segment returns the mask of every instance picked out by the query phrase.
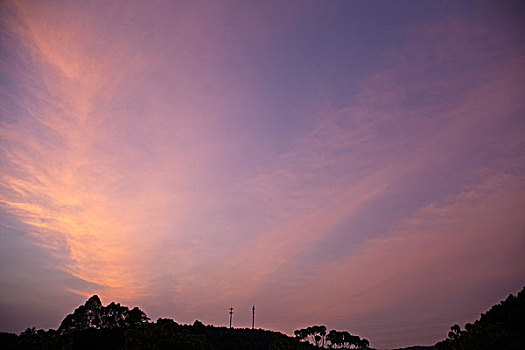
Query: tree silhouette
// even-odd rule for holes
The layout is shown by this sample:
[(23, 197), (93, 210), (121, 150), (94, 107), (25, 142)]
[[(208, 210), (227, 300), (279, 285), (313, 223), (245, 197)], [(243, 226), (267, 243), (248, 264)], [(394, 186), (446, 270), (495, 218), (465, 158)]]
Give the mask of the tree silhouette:
[(510, 294), (507, 299), (499, 304), (495, 305), (486, 313), (481, 315), (480, 319), (472, 323), (465, 324), (465, 330), (461, 330), (460, 326), (456, 324), (450, 327), (447, 339), (436, 344), (436, 349), (441, 350), (470, 350), (501, 349), (512, 350), (525, 349), (525, 286), (516, 296)]
[(207, 325), (197, 320), (191, 325), (179, 324), (171, 319), (159, 319), (155, 322), (148, 322), (148, 317), (137, 307), (131, 309), (114, 302), (104, 306), (95, 294), (70, 314), (65, 317), (58, 330), (38, 330), (34, 328), (28, 328), (18, 336), (10, 333), (0, 333), (0, 349), (13, 350), (26, 349), (45, 350), (86, 350), (90, 349), (113, 350), (173, 349), (196, 350), (309, 350), (324, 348), (351, 348), (355, 346), (363, 346), (363, 341), (357, 345), (360, 338), (345, 331), (331, 331), (327, 334), (325, 325), (313, 326), (293, 332), (297, 336), (293, 338), (281, 333), (259, 329), (232, 329)]
[(326, 333), (326, 327), (322, 325), (318, 326), (314, 326), (308, 327), (304, 329), (294, 330), (294, 334), (297, 340), (302, 341), (307, 341), (313, 344), (317, 347), (324, 347), (325, 343)]
[(330, 330), (327, 335), (325, 326), (312, 326), (304, 329), (301, 329), (294, 331), (297, 340), (309, 342), (317, 347), (325, 348), (327, 346), (331, 349), (346, 349), (369, 348), (369, 341), (366, 339), (362, 339), (358, 336), (351, 335), (348, 331), (344, 331)]
[(368, 348), (370, 342), (366, 339), (362, 339), (358, 336), (351, 335), (348, 331), (343, 331), (331, 330), (326, 337), (328, 344), (329, 348), (334, 349), (351, 349), (353, 345), (356, 348)]
[(147, 322), (148, 318), (145, 313), (136, 307), (131, 310), (129, 308), (113, 302), (104, 308), (98, 296), (94, 295), (86, 301), (86, 303), (76, 309), (73, 314), (69, 314), (62, 322), (58, 330), (61, 334), (90, 329), (101, 329), (124, 328), (134, 325), (138, 325)]
[(329, 343), (329, 347), (332, 348), (342, 348), (344, 343), (343, 338), (342, 332), (341, 332), (334, 330), (330, 330), (326, 338), (326, 339)]
[(360, 348), (368, 348), (369, 346), (369, 341), (365, 338), (361, 340), (358, 346)]

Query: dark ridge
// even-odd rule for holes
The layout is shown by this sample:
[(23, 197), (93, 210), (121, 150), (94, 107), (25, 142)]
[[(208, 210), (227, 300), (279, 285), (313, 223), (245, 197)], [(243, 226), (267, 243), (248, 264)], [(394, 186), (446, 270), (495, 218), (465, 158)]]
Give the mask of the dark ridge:
[(126, 328), (142, 324), (150, 320), (143, 311), (136, 307), (131, 310), (129, 308), (113, 302), (104, 308), (98, 296), (94, 295), (87, 300), (85, 304), (75, 309), (73, 313), (66, 316), (58, 329), (59, 334), (65, 334), (77, 331), (81, 331), (91, 329), (103, 329)]
[[(294, 331), (295, 338), (278, 332), (259, 329), (217, 327), (204, 324), (197, 320), (191, 325), (182, 325), (171, 319), (160, 318), (155, 322), (149, 322), (146, 314), (137, 307), (132, 309), (113, 302), (104, 307), (98, 296), (94, 295), (65, 318), (57, 330), (38, 330), (30, 327), (19, 335), (12, 333), (0, 333), (0, 349), (71, 350), (98, 349), (118, 350), (167, 349), (200, 350), (307, 350), (323, 348), (338, 349), (359, 349), (368, 348), (368, 340), (352, 335), (347, 331), (327, 330), (325, 326), (312, 326)], [(504, 301), (494, 306), (472, 324), (467, 323), (464, 331), (457, 325), (452, 326), (449, 338), (432, 346), (414, 346), (396, 350), (447, 350), (494, 349), (517, 350), (525, 349), (525, 286), (517, 296), (511, 295)]]
[(458, 324), (451, 326), (447, 339), (436, 344), (436, 350), (490, 350), (494, 349), (517, 350), (521, 350), (525, 349), (525, 287), (516, 295), (509, 295), (506, 300), (494, 306), (477, 320), (473, 324), (469, 323), (465, 324), (463, 331)]

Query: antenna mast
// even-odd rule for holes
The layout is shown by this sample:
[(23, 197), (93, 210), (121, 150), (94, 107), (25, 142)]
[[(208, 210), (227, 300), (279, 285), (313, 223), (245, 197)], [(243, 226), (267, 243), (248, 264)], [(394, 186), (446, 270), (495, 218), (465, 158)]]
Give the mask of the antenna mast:
[(255, 313), (255, 307), (253, 304), (252, 309), (252, 329), (254, 329), (254, 325)]
[(232, 327), (232, 317), (234, 308), (232, 307), (229, 308), (230, 312), (229, 310), (230, 318), (230, 330)]

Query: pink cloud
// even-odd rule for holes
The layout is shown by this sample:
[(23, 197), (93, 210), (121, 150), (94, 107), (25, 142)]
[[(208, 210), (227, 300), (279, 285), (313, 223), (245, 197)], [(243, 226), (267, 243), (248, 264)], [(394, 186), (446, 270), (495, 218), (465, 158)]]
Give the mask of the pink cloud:
[[(478, 62), (486, 74), (478, 85), (466, 87), (466, 82), (479, 67), (455, 79), (434, 77), (428, 82), (420, 79), (427, 65), (426, 56), (399, 63), (364, 82), (365, 88), (359, 104), (322, 114), (314, 128), (246, 185), (243, 189), (254, 196), (269, 224), (228, 263), (217, 265), (209, 275), (219, 273), (220, 289), (229, 291), (226, 299), (246, 300), (259, 289), (271, 293), (288, 316), (268, 323), (288, 331), (302, 319), (335, 324), (337, 319), (351, 317), (359, 328), (359, 317), (366, 318), (370, 313), (386, 314), (390, 305), (403, 305), (427, 297), (445, 303), (456, 293), (461, 295), (472, 285), (480, 286), (496, 278), (520, 279), (523, 261), (518, 259), (510, 267), (500, 260), (505, 256), (520, 256), (503, 242), (491, 255), (486, 251), (502, 237), (496, 231), (508, 231), (508, 241), (522, 246), (523, 223), (520, 218), (522, 178), (489, 165), (470, 170), (471, 180), (457, 183), (455, 191), (434, 199), (454, 202), (439, 209), (433, 204), (416, 207), (410, 216), (389, 224), (389, 229), (360, 244), (357, 253), (349, 253), (339, 260), (289, 276), (287, 268), (307, 252), (314, 251), (320, 242), (333, 234), (333, 229), (346, 219), (362, 213), (363, 208), (386, 196), (417, 174), (424, 174), (432, 169), (457, 167), (456, 162), (469, 162), (469, 154), (475, 157), (477, 151), (492, 153), (484, 143), (503, 122), (522, 109), (523, 73), (519, 57), (496, 62)], [(439, 98), (434, 105), (402, 106), (402, 94), (410, 96), (423, 85), (428, 90), (462, 92), (456, 96)], [(455, 28), (437, 50), (454, 49), (460, 57), (466, 50), (468, 59), (477, 60), (476, 48), (461, 43), (469, 43), (468, 28), (462, 26), (460, 39), (454, 34)], [(506, 148), (518, 152), (520, 136), (518, 132), (493, 148), (494, 153)], [(405, 47), (399, 56), (406, 57), (414, 50), (425, 51), (427, 36), (421, 35), (413, 45)], [(460, 312), (453, 311), (440, 321), (440, 328), (467, 313), (472, 316), (474, 308), (465, 307)], [(376, 87), (392, 89), (397, 98), (391, 98)], [(441, 338), (442, 333), (434, 329), (428, 337)], [(419, 220), (430, 225), (420, 231), (416, 224)], [(503, 205), (509, 210), (500, 214), (497, 205)], [(519, 153), (513, 153), (514, 161), (520, 159)], [(465, 269), (457, 269), (454, 264), (465, 265)], [(229, 288), (243, 285), (242, 291)], [(407, 72), (414, 80), (405, 81)], [(430, 217), (421, 218), (428, 209)], [(394, 133), (382, 133), (392, 127)], [(281, 282), (291, 277), (290, 284)], [(231, 275), (220, 271), (235, 271)], [(434, 185), (428, 179), (426, 186)], [(348, 232), (349, 241), (354, 232)], [(313, 266), (306, 261), (304, 267)], [(398, 88), (405, 92), (395, 93)]]
[[(384, 61), (356, 85), (358, 93), (343, 97), (343, 102), (298, 100), (306, 121), (295, 135), (270, 151), (265, 148), (274, 135), (258, 135), (261, 122), (253, 126), (249, 115), (267, 112), (251, 72), (237, 61), (258, 56), (249, 49), (270, 49), (276, 36), (299, 25), (303, 12), (284, 8), (282, 16), (263, 17), (250, 7), (246, 17), (233, 17), (229, 7), (194, 5), (185, 11), (162, 11), (162, 6), (143, 10), (162, 12), (158, 21), (149, 13), (136, 17), (138, 8), (123, 9), (113, 4), (79, 8), (70, 4), (59, 10), (48, 4), (13, 4), (17, 20), (7, 23), (19, 42), (13, 48), (28, 54), (23, 63), (30, 68), (9, 73), (25, 82), (12, 120), (1, 121), (2, 165), (0, 199), (2, 208), (32, 229), (33, 241), (62, 258), (59, 268), (87, 283), (71, 286), (70, 291), (85, 296), (96, 291), (106, 300), (141, 304), (153, 318), (161, 314), (187, 323), (199, 318), (206, 322), (221, 323), (226, 306), (261, 303), (261, 326), (290, 331), (307, 321), (341, 328), (348, 327), (380, 344), (383, 321), (408, 306), (407, 319), (429, 323), (437, 311), (423, 306), (427, 302), (451, 311), (440, 320), (439, 326), (476, 308), (458, 308), (452, 294), (466, 296), (469, 286), (483, 286), (494, 280), (516, 281), (524, 276), (518, 248), (522, 249), (523, 127), (514, 115), (523, 111), (524, 77), (522, 46), (509, 55), (492, 47), (508, 47), (506, 36), (483, 27), (456, 21), (418, 26), (403, 46), (387, 51)], [(238, 35), (222, 23), (231, 18), (247, 29)], [(340, 249), (338, 254), (317, 254), (326, 245)], [(400, 332), (409, 330), (414, 324), (406, 321), (395, 329)], [(239, 316), (239, 323), (248, 322), (247, 316)]]

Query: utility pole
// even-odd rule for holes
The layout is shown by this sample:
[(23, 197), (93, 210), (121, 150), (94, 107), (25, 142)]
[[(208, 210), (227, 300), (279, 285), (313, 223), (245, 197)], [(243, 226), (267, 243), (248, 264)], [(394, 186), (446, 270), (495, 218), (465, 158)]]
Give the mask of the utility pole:
[(230, 318), (230, 330), (232, 327), (232, 317), (234, 308), (232, 307), (229, 308), (230, 312), (229, 310)]
[(255, 313), (255, 307), (253, 304), (252, 309), (252, 329), (254, 329), (254, 325)]

